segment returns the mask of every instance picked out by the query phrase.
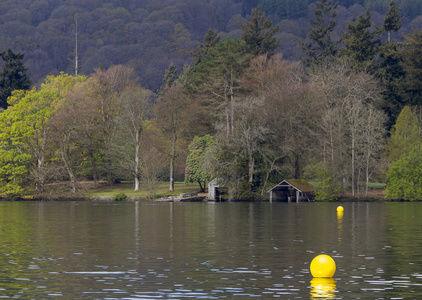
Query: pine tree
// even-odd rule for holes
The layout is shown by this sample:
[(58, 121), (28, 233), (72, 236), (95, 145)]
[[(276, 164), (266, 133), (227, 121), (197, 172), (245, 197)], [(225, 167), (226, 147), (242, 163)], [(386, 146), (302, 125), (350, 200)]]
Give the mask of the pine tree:
[(391, 130), (390, 137), (387, 147), (386, 151), (387, 157), (390, 162), (394, 162), (404, 155), (407, 155), (418, 142), (419, 141), (419, 137), (418, 120), (411, 110), (409, 106), (405, 106), (400, 113), (394, 125)]
[(365, 16), (361, 15), (351, 23), (347, 23), (347, 32), (343, 32), (343, 40), (346, 46), (340, 49), (341, 55), (352, 61), (358, 70), (366, 70), (370, 69), (376, 55), (377, 55), (381, 41), (379, 36), (380, 32), (379, 28), (371, 32), (371, 14), (368, 9)]
[(383, 97), (386, 102), (386, 107), (383, 109), (388, 113), (389, 119), (388, 128), (392, 125), (405, 104), (403, 97), (402, 89), (405, 72), (402, 63), (401, 51), (398, 44), (394, 42), (386, 43), (380, 47), (379, 56), (375, 64), (375, 73), (380, 80), (383, 87)]
[(405, 37), (407, 41), (403, 50), (402, 51), (403, 66), (405, 71), (405, 80), (402, 85), (403, 89), (403, 93), (405, 98), (406, 103), (413, 105), (422, 105), (422, 29), (416, 30), (418, 29), (414, 28), (414, 33), (406, 36)]
[(1, 73), (0, 74), (0, 107), (4, 109), (8, 108), (7, 98), (11, 95), (12, 91), (17, 90), (29, 90), (31, 86), (31, 81), (29, 77), (26, 73), (27, 69), (23, 65), (22, 60), (25, 54), (17, 53), (15, 54), (10, 48), (7, 51), (0, 53), (0, 56), (3, 60), (5, 64)]
[(171, 63), (168, 68), (165, 72), (163, 80), (163, 89), (167, 89), (170, 88), (177, 79), (177, 77), (178, 79), (177, 70), (173, 63)]
[(303, 61), (308, 66), (321, 63), (329, 59), (337, 54), (339, 41), (333, 41), (331, 36), (336, 25), (335, 21), (337, 4), (333, 5), (331, 0), (321, 0), (316, 3), (316, 7), (314, 11), (315, 20), (310, 20), (310, 25), (307, 36), (310, 42), (306, 43), (305, 39), (299, 41), (303, 51), (306, 56)]
[(258, 6), (256, 9), (252, 10), (252, 17), (251, 21), (239, 25), (242, 27), (242, 38), (246, 43), (248, 48), (250, 49), (250, 53), (256, 56), (264, 54), (271, 56), (280, 45), (280, 41), (276, 38), (275, 34), (279, 31), (279, 25), (273, 26), (271, 21), (262, 11)]
[(399, 7), (396, 4), (394, 0), (391, 0), (389, 8), (384, 19), (383, 27), (384, 29), (388, 34), (388, 41), (390, 44), (391, 40), (391, 31), (397, 31), (400, 29), (403, 19), (400, 15), (399, 11)]
[(211, 29), (209, 29), (204, 37), (204, 41), (198, 45), (195, 49), (188, 53), (195, 57), (195, 65), (199, 64), (204, 56), (206, 56), (209, 51), (214, 48), (216, 44), (220, 41), (220, 37), (219, 34)]

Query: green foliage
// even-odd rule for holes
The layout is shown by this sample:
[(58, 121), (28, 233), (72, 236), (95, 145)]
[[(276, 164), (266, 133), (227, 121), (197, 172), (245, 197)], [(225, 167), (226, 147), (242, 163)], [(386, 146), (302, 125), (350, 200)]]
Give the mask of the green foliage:
[(390, 118), (390, 125), (394, 122), (400, 112), (403, 108), (405, 102), (402, 91), (403, 82), (405, 79), (405, 72), (402, 63), (401, 55), (398, 44), (394, 42), (390, 42), (380, 47), (379, 57), (375, 64), (375, 72), (380, 79), (381, 83), (384, 87), (383, 93), (383, 97), (388, 104), (385, 110), (388, 114)]
[(391, 165), (387, 173), (387, 185), (385, 191), (385, 197), (388, 199), (396, 199), (412, 201), (415, 200), (422, 200), (422, 175), (421, 171), (422, 167), (422, 144), (418, 143), (408, 154), (402, 156)]
[(388, 40), (390, 43), (390, 35), (391, 31), (397, 31), (400, 29), (403, 19), (400, 15), (399, 11), (399, 7), (396, 4), (394, 0), (391, 0), (389, 8), (384, 19), (383, 26), (384, 30), (389, 33), (388, 34)]
[(316, 3), (316, 7), (314, 11), (315, 19), (310, 20), (310, 26), (308, 29), (308, 39), (311, 40), (307, 43), (303, 40), (299, 40), (303, 51), (305, 54), (304, 63), (308, 66), (322, 64), (337, 54), (339, 41), (332, 41), (332, 35), (336, 25), (335, 19), (336, 15), (337, 3), (333, 4), (331, 0), (321, 0)]
[(422, 29), (418, 29), (414, 28), (414, 32), (412, 34), (405, 36), (407, 42), (402, 52), (403, 66), (406, 74), (404, 82), (402, 83), (403, 91), (406, 103), (410, 105), (420, 105), (422, 102), (422, 33)]
[(210, 29), (208, 29), (208, 30), (205, 36), (204, 35), (203, 43), (200, 43), (195, 49), (188, 53), (195, 57), (195, 61), (194, 64), (196, 65), (201, 62), (202, 57), (206, 56), (210, 50), (214, 48), (216, 44), (220, 41), (220, 35), (216, 32)]
[(23, 65), (23, 60), (24, 54), (19, 53), (15, 54), (10, 48), (7, 51), (0, 53), (0, 57), (1, 57), (5, 64), (1, 73), (0, 74), (0, 107), (5, 109), (8, 107), (7, 98), (11, 95), (13, 90), (28, 90), (31, 85), (31, 81), (26, 73), (26, 69)]
[(207, 135), (201, 137), (195, 136), (191, 143), (189, 145), (189, 153), (187, 157), (185, 171), (185, 184), (197, 182), (200, 186), (201, 190), (205, 190), (206, 183), (213, 179), (211, 174), (209, 170), (205, 167), (206, 155), (207, 149), (215, 144), (213, 136)]
[(127, 200), (128, 197), (127, 196), (125, 193), (122, 192), (117, 194), (113, 197), (114, 202), (115, 201), (122, 201)]
[(270, 55), (274, 54), (275, 50), (281, 45), (279, 40), (275, 36), (279, 29), (279, 25), (273, 26), (269, 18), (263, 13), (259, 7), (258, 7), (252, 11), (252, 17), (251, 21), (241, 24), (242, 30), (242, 38), (246, 43), (252, 54), (256, 56), (264, 54)]
[(416, 117), (412, 112), (409, 106), (405, 106), (402, 110), (397, 119), (391, 130), (390, 136), (390, 140), (388, 142), (386, 151), (387, 157), (390, 162), (394, 162), (398, 160), (401, 156), (406, 155), (410, 152), (413, 147), (418, 143), (419, 137), (418, 119)]
[(367, 10), (365, 16), (362, 14), (352, 22), (347, 24), (347, 32), (343, 32), (343, 40), (346, 46), (340, 49), (341, 56), (345, 57), (354, 63), (356, 69), (361, 70), (368, 70), (371, 66), (375, 57), (378, 52), (378, 48), (381, 43), (379, 35), (381, 32), (379, 28), (371, 32), (371, 14), (369, 10)]
[(314, 199), (317, 201), (336, 201), (338, 197), (337, 196), (340, 191), (335, 182), (332, 176), (322, 162), (314, 164), (311, 164), (305, 167), (304, 175), (308, 180), (312, 181), (313, 185), (316, 189), (314, 195)]
[(266, 14), (270, 15), (276, 15), (280, 19), (298, 19), (304, 17), (306, 17), (307, 13), (307, 8), (308, 4), (306, 0), (261, 0), (259, 5)]

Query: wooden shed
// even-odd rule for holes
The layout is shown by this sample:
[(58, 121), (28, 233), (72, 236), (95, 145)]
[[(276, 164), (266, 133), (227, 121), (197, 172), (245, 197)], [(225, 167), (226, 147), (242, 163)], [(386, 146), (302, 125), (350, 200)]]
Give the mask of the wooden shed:
[(287, 179), (289, 180), (284, 180), (268, 191), (270, 193), (270, 197), (269, 202), (298, 202), (311, 201), (313, 197), (313, 193), (315, 188), (305, 180), (301, 179)]

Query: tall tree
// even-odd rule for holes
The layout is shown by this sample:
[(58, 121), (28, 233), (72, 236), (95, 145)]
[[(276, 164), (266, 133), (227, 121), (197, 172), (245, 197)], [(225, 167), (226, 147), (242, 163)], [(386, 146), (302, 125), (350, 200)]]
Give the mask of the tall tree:
[(384, 88), (382, 93), (385, 101), (385, 105), (384, 109), (388, 115), (389, 119), (388, 125), (389, 129), (394, 123), (398, 115), (405, 104), (405, 100), (402, 92), (405, 73), (402, 61), (401, 51), (398, 44), (395, 42), (391, 42), (381, 46), (380, 49), (379, 56), (374, 66), (374, 70), (381, 83)]
[(211, 29), (209, 29), (204, 37), (203, 43), (201, 43), (193, 50), (189, 52), (191, 55), (195, 57), (195, 65), (196, 65), (201, 62), (202, 57), (206, 56), (211, 49), (215, 47), (215, 46), (220, 40), (220, 35), (216, 32)]
[(397, 161), (400, 157), (409, 153), (414, 146), (418, 143), (419, 137), (418, 121), (416, 117), (411, 110), (409, 106), (405, 106), (400, 113), (396, 121), (391, 130), (390, 134), (390, 138), (387, 145), (386, 151), (387, 159), (391, 162)]
[(383, 28), (388, 34), (388, 42), (392, 41), (391, 40), (391, 31), (397, 31), (400, 29), (403, 19), (400, 15), (399, 10), (399, 8), (395, 1), (396, 0), (391, 0), (390, 3), (389, 8), (385, 16), (383, 24)]
[(407, 41), (404, 48), (401, 53), (402, 53), (403, 65), (405, 72), (405, 79), (402, 85), (403, 89), (403, 93), (405, 98), (406, 103), (410, 105), (422, 105), (422, 29), (418, 29), (414, 28), (414, 32), (410, 35), (406, 35), (405, 37)]
[(137, 191), (140, 189), (140, 182), (142, 170), (142, 164), (141, 166), (142, 156), (141, 149), (145, 142), (144, 139), (145, 131), (148, 125), (152, 103), (154, 96), (152, 92), (139, 87), (129, 87), (123, 91), (119, 100), (119, 104), (121, 108), (121, 112), (117, 119), (117, 124), (120, 133), (117, 138), (116, 149), (116, 161), (119, 161), (124, 171), (132, 174), (135, 183), (134, 190)]
[(177, 79), (178, 77), (177, 70), (173, 63), (171, 63), (168, 68), (165, 72), (163, 80), (163, 85), (162, 89), (166, 89), (172, 86)]
[(408, 153), (402, 156), (389, 167), (387, 174), (387, 183), (385, 191), (385, 196), (387, 199), (402, 200), (413, 201), (422, 199), (422, 178), (420, 175), (420, 171), (422, 167), (422, 144), (416, 144), (414, 148)]
[(207, 108), (213, 119), (225, 119), (226, 136), (230, 137), (233, 132), (234, 126), (234, 108), (235, 100), (239, 92), (241, 77), (250, 60), (250, 54), (247, 53), (245, 42), (240, 39), (235, 39), (229, 38), (221, 41), (203, 58), (201, 62), (192, 69), (192, 81), (196, 88), (196, 96), (201, 99), (202, 105)]
[(332, 35), (336, 25), (335, 19), (337, 15), (336, 10), (338, 4), (333, 4), (331, 0), (321, 0), (317, 2), (314, 12), (315, 19), (310, 19), (310, 25), (307, 36), (309, 43), (304, 40), (300, 40), (300, 44), (305, 55), (304, 61), (305, 65), (309, 66), (313, 64), (319, 64), (330, 59), (337, 54), (340, 41), (332, 41)]
[(211, 174), (207, 168), (205, 168), (206, 151), (215, 144), (214, 138), (210, 135), (206, 135), (202, 137), (195, 136), (191, 143), (189, 145), (189, 153), (186, 160), (185, 177), (185, 183), (198, 183), (200, 187), (201, 191), (205, 191), (206, 185), (212, 179)]
[(26, 69), (23, 65), (22, 60), (25, 54), (18, 53), (14, 53), (10, 48), (6, 51), (0, 53), (0, 57), (1, 57), (5, 64), (1, 73), (0, 74), (0, 107), (4, 109), (8, 108), (7, 98), (11, 95), (12, 91), (17, 90), (29, 90), (31, 86), (31, 81), (29, 77), (26, 73)]
[(174, 192), (175, 168), (175, 164), (176, 160), (181, 154), (185, 147), (182, 146), (187, 134), (192, 128), (190, 122), (195, 116), (195, 103), (190, 96), (186, 93), (183, 85), (179, 83), (175, 83), (170, 88), (166, 89), (164, 93), (157, 101), (153, 108), (153, 112), (155, 117), (154, 121), (156, 128), (158, 128), (163, 142), (161, 143), (160, 150), (168, 159), (169, 163), (169, 190)]
[(371, 21), (371, 14), (368, 9), (364, 17), (362, 14), (357, 19), (353, 19), (353, 22), (347, 24), (347, 31), (343, 33), (343, 39), (345, 46), (340, 51), (342, 56), (350, 60), (358, 70), (363, 71), (369, 70), (373, 63), (375, 57), (378, 52), (378, 47), (382, 44), (379, 36), (380, 32), (379, 28), (375, 30), (371, 31), (372, 24)]
[(271, 21), (262, 11), (258, 6), (257, 8), (253, 9), (251, 15), (251, 21), (240, 24), (242, 28), (242, 38), (245, 42), (251, 53), (255, 56), (263, 54), (267, 54), (270, 57), (281, 44), (275, 35), (279, 30), (279, 25), (273, 26)]

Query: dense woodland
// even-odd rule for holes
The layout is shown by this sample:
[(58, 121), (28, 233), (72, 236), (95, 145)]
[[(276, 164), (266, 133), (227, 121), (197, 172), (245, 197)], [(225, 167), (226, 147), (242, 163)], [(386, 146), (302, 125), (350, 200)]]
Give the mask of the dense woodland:
[[(284, 178), (306, 178), (315, 184), (317, 200), (332, 200), (343, 194), (367, 195), (370, 182), (387, 182), (387, 198), (414, 200), (422, 198), (416, 161), (420, 160), (422, 77), (422, 31), (416, 11), (421, 11), (420, 5), (409, 1), (368, 1), (364, 3), (324, 0), (309, 4), (305, 1), (142, 1), (56, 1), (46, 10), (39, 9), (49, 1), (5, 2), (0, 9), (9, 5), (8, 11), (2, 14), (2, 27), (13, 21), (13, 33), (1, 39), (3, 50), (0, 55), (4, 64), (0, 77), (0, 103), (4, 110), (0, 114), (0, 194), (6, 196), (33, 193), (44, 195), (46, 184), (69, 181), (69, 192), (77, 194), (80, 180), (105, 181), (109, 184), (123, 180), (133, 180), (135, 190), (145, 187), (154, 195), (157, 180), (167, 180), (171, 191), (175, 180), (197, 182), (202, 190), (208, 180), (216, 177), (229, 187), (231, 198), (255, 200), (265, 198), (267, 189)], [(13, 6), (30, 5), (31, 9), (9, 9)], [(287, 27), (296, 32), (286, 36)]]
[[(114, 65), (123, 64), (134, 68), (140, 78), (142, 86), (155, 92), (161, 85), (164, 72), (172, 62), (180, 72), (184, 65), (192, 63), (192, 58), (184, 50), (192, 51), (202, 41), (208, 29), (219, 32), (222, 38), (229, 37), (241, 38), (241, 28), (238, 23), (250, 20), (251, 10), (259, 4), (275, 25), (279, 24), (279, 30), (276, 34), (281, 43), (277, 50), (286, 60), (298, 60), (303, 55), (297, 39), (304, 39), (315, 7), (315, 0), (144, 0), (18, 0), (5, 0), (0, 2), (0, 52), (10, 48), (16, 52), (25, 53), (24, 60), (28, 73), (34, 84), (41, 84), (47, 75), (58, 75), (63, 71), (71, 74), (75, 73), (76, 56), (78, 60), (78, 74), (89, 75), (101, 66), (107, 69)], [(348, 23), (367, 9), (371, 9), (373, 23), (381, 27), (390, 0), (339, 0), (337, 10), (335, 38), (340, 38)], [(394, 40), (403, 41), (402, 34), (410, 34), (412, 26), (422, 28), (422, 1), (397, 0), (403, 20), (400, 30), (394, 33)], [(78, 45), (76, 54), (76, 37)]]

